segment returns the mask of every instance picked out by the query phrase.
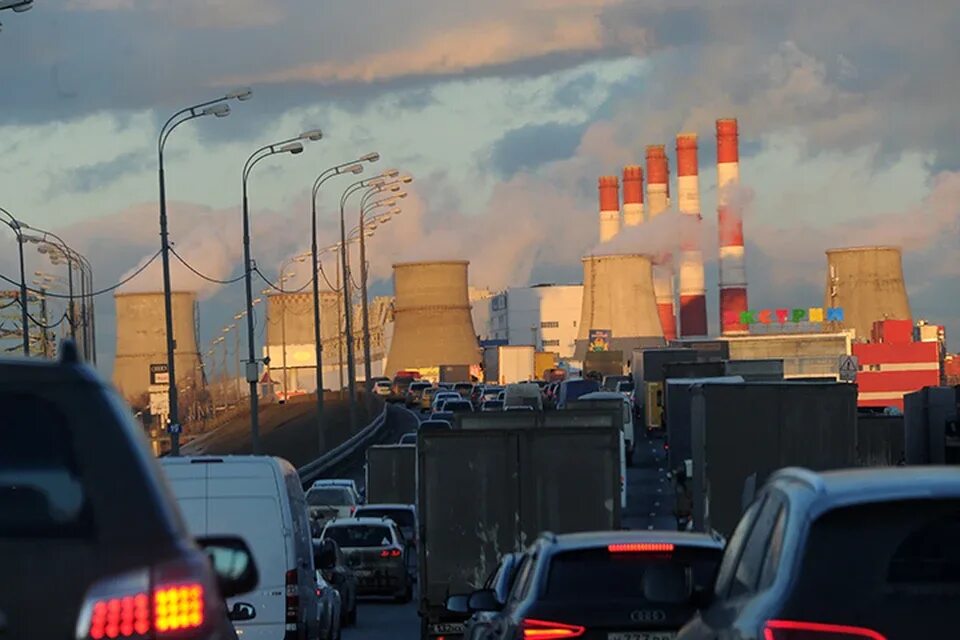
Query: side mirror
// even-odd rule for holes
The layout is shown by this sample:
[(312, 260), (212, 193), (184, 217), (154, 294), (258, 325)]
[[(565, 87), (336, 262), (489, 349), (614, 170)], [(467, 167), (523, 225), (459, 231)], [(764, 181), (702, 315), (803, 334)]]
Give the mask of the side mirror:
[(228, 613), (228, 618), (232, 621), (248, 621), (254, 619), (256, 616), (256, 611), (254, 606), (248, 603), (237, 602)]
[(462, 614), (466, 614), (470, 613), (469, 606), (468, 607), (469, 596), (465, 594), (461, 595), (457, 595), (449, 596), (446, 601), (446, 610), (452, 613)]
[(241, 537), (198, 537), (197, 542), (209, 558), (216, 576), (221, 596), (226, 599), (251, 591), (256, 587), (259, 581), (259, 575), (253, 555), (246, 543)]
[(489, 589), (486, 589), (473, 592), (470, 596), (468, 602), (469, 611), (501, 611), (502, 605), (498, 600), (494, 591)]

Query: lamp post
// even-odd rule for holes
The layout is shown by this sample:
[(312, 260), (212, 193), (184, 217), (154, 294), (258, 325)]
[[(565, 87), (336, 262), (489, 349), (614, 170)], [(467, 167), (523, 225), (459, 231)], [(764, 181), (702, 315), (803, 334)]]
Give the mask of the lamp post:
[(16, 237), (18, 246), (20, 278), (20, 294), (21, 318), (23, 338), (22, 347), (24, 356), (29, 356), (30, 352), (29, 339), (29, 316), (27, 302), (27, 292), (25, 270), (24, 265), (23, 240), (23, 229), (29, 229), (27, 225), (21, 222), (5, 209), (0, 208), (0, 213), (3, 213), (8, 220), (2, 220), (13, 231)]
[(314, 339), (315, 343), (315, 373), (317, 393), (318, 431), (319, 453), (325, 452), (326, 446), (323, 431), (324, 390), (323, 377), (323, 352), (320, 317), (319, 282), (319, 256), (317, 244), (317, 200), (320, 189), (326, 181), (336, 176), (347, 174), (357, 175), (363, 171), (363, 162), (377, 162), (381, 156), (376, 152), (372, 152), (360, 157), (357, 161), (339, 164), (325, 170), (318, 176), (314, 182), (311, 194), (311, 249), (312, 271), (313, 309)]
[[(62, 238), (51, 232), (42, 230), (36, 227), (32, 228), (43, 236), (23, 235), (24, 240), (38, 245), (38, 252), (47, 255), (52, 264), (59, 266), (66, 264), (68, 273), (68, 321), (71, 340), (76, 341), (76, 308), (73, 281), (73, 266), (77, 265), (81, 274), (81, 298), (84, 298), (86, 291), (83, 263), (76, 258), (79, 254), (69, 247)], [(83, 343), (83, 353), (86, 358), (86, 339)], [(85, 301), (82, 306), (85, 310)]]
[(164, 161), (165, 144), (174, 130), (183, 123), (200, 117), (212, 115), (219, 118), (229, 116), (230, 108), (227, 102), (231, 100), (245, 101), (253, 95), (251, 89), (240, 89), (210, 101), (199, 103), (176, 112), (163, 125), (158, 137), (158, 165), (161, 250), (168, 374), (169, 412), (169, 428), (171, 439), (171, 455), (176, 456), (180, 454), (179, 437), (180, 433), (178, 401), (175, 367), (175, 353), (176, 343), (173, 331), (172, 303), (169, 255), (170, 250), (167, 218)]
[(287, 280), (295, 276), (294, 273), (286, 271), (287, 267), (291, 266), (295, 263), (304, 263), (311, 254), (299, 254), (284, 261), (281, 265), (280, 274), (278, 280), (278, 287), (280, 291), (282, 307), (281, 312), (281, 343), (282, 353), (281, 355), (283, 376), (282, 379), (282, 390), (284, 403), (287, 399), (288, 388), (287, 375), (288, 375), (287, 364), (286, 325), (286, 313), (287, 301), (284, 285)]
[(249, 223), (248, 182), (250, 174), (257, 163), (271, 156), (284, 153), (295, 155), (303, 152), (303, 141), (316, 141), (322, 139), (322, 132), (318, 129), (303, 132), (298, 136), (261, 147), (252, 153), (245, 162), (242, 174), (242, 192), (244, 268), (247, 320), (248, 359), (246, 363), (246, 378), (250, 388), (250, 402), (252, 451), (255, 455), (260, 453), (259, 432), (258, 399), (257, 386), (259, 379), (258, 359), (255, 354), (255, 341), (252, 309), (253, 305), (252, 276), (253, 267), (251, 257)]

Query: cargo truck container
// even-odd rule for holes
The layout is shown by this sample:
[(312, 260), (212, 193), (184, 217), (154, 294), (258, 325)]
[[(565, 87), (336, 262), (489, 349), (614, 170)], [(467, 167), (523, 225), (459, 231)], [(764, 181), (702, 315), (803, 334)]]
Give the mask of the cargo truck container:
[(885, 415), (881, 413), (865, 413), (861, 411), (857, 417), (857, 454), (859, 466), (895, 466), (905, 459), (904, 415)]
[(554, 352), (542, 351), (535, 352), (535, 375), (536, 379), (544, 380), (548, 380), (548, 373), (557, 367), (559, 359), (559, 354)]
[(663, 419), (667, 446), (668, 470), (675, 471), (686, 461), (692, 459), (690, 410), (691, 402), (691, 390), (696, 386), (706, 384), (736, 384), (745, 382), (741, 376), (723, 376), (719, 377), (670, 379), (665, 380), (665, 410)]
[(742, 376), (747, 382), (775, 382), (784, 380), (784, 361), (780, 359), (751, 359), (747, 360), (726, 360), (724, 375), (731, 376)]
[(940, 464), (960, 464), (960, 387), (927, 387), (904, 396), (905, 444), (906, 464), (911, 465)]
[(705, 531), (715, 530), (724, 536), (729, 537), (755, 492), (773, 471), (786, 466), (803, 466), (818, 471), (856, 466), (856, 436), (857, 392), (854, 384), (783, 382), (778, 383), (706, 384), (693, 386), (691, 393), (692, 486), (693, 524), (695, 529)]
[(663, 428), (663, 413), (664, 391), (663, 387), (665, 376), (664, 365), (668, 363), (696, 362), (698, 357), (696, 350), (684, 348), (656, 348), (650, 349), (634, 350), (632, 357), (632, 371), (635, 387), (641, 391), (636, 395), (642, 404), (640, 412), (645, 429), (648, 433), (661, 433)]
[(461, 382), (471, 382), (470, 368), (470, 364), (462, 364), (458, 365), (450, 364), (445, 365), (440, 365), (439, 370), (439, 381), (452, 383)]
[(498, 346), (498, 366), (497, 383), (503, 385), (518, 382), (526, 382), (536, 378), (535, 369), (535, 350), (533, 346), (520, 345)]
[(412, 445), (375, 445), (368, 448), (366, 452), (365, 484), (366, 502), (370, 504), (416, 504), (416, 447)]
[(417, 449), (418, 469), (419, 565), (421, 639), (462, 637), (465, 616), (446, 611), (446, 597), (478, 590), (505, 554), (522, 550), (544, 530), (559, 533), (620, 528), (619, 471), (620, 434), (615, 427), (565, 426), (528, 428), (474, 428), (419, 432)]

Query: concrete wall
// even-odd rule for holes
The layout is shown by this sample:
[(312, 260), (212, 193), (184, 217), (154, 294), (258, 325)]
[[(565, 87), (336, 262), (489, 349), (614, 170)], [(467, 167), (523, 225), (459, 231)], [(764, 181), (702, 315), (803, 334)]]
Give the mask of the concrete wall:
[(806, 333), (773, 335), (727, 337), (730, 351), (729, 355), (731, 360), (774, 359), (782, 359), (784, 363), (784, 378), (792, 378), (838, 376), (840, 356), (851, 354), (851, 333), (834, 333), (812, 334)]
[(856, 339), (869, 339), (873, 322), (885, 319), (898, 319), (911, 320), (910, 306), (903, 278), (901, 253), (898, 247), (859, 247), (855, 248), (831, 249), (826, 252), (828, 264), (825, 293), (825, 307), (843, 307), (845, 318), (841, 328), (856, 330)]

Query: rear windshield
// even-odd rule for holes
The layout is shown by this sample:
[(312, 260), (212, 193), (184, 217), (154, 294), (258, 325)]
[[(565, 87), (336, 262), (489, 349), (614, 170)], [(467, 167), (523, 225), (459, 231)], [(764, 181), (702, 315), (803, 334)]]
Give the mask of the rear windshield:
[(905, 501), (860, 505), (830, 511), (816, 520), (812, 526), (805, 552), (800, 579), (790, 599), (787, 611), (791, 616), (810, 616), (839, 623), (869, 620), (871, 627), (890, 638), (954, 636), (956, 623), (953, 616), (960, 594), (960, 499), (947, 500)]
[(596, 381), (590, 380), (580, 380), (578, 381), (571, 381), (564, 383), (566, 391), (565, 392), (565, 400), (570, 401), (575, 399), (582, 395), (599, 390), (600, 386)]
[(417, 441), (416, 434), (405, 434), (400, 438), (399, 444), (416, 444)]
[(666, 554), (628, 553), (612, 553), (603, 548), (562, 553), (554, 556), (550, 565), (547, 582), (546, 595), (551, 599), (599, 602), (620, 599), (628, 599), (639, 606), (645, 603), (662, 603), (680, 604), (689, 602), (695, 588), (708, 588), (712, 583), (722, 552), (718, 550), (698, 549), (684, 549)]
[(309, 506), (351, 506), (356, 504), (353, 494), (349, 489), (341, 487), (324, 487), (320, 488), (312, 488), (306, 494), (306, 499)]
[(503, 404), (504, 404), (502, 400), (488, 400), (483, 403), (483, 408), (492, 409), (499, 409), (503, 408)]
[(617, 388), (621, 392), (629, 392), (634, 391), (635, 387), (634, 382), (620, 382)]
[(0, 391), (0, 404), (3, 408), (0, 420), (0, 537), (43, 536), (69, 537), (88, 534), (91, 530), (91, 516), (74, 447), (69, 418), (50, 402), (32, 395)]
[(359, 508), (356, 514), (357, 517), (371, 517), (378, 518), (386, 516), (395, 522), (398, 526), (407, 528), (415, 526), (412, 510), (406, 509), (374, 508)]
[(465, 400), (458, 401), (446, 401), (443, 407), (444, 411), (455, 413), (472, 411), (472, 404)]
[(427, 382), (415, 382), (410, 384), (410, 389), (416, 391), (421, 391), (431, 387), (431, 384)]
[(355, 548), (391, 546), (393, 539), (390, 529), (386, 526), (372, 525), (341, 525), (328, 527), (323, 534), (323, 538), (330, 538), (334, 540), (343, 548)]
[(458, 391), (467, 390), (473, 391), (473, 385), (470, 383), (458, 383), (454, 385), (454, 389)]

